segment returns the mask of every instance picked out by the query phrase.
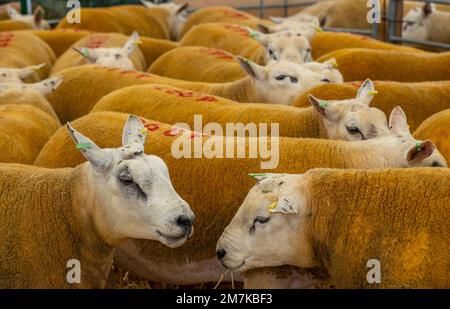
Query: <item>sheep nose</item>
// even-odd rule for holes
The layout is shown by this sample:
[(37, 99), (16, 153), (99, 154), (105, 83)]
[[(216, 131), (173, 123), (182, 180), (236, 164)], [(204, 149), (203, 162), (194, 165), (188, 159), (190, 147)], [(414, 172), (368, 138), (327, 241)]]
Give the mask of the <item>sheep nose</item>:
[(226, 251), (222, 248), (218, 249), (216, 253), (219, 260), (220, 260), (226, 255)]
[(188, 231), (192, 228), (193, 220), (191, 220), (188, 216), (184, 215), (182, 215), (178, 217), (176, 221), (176, 224), (187, 232)]

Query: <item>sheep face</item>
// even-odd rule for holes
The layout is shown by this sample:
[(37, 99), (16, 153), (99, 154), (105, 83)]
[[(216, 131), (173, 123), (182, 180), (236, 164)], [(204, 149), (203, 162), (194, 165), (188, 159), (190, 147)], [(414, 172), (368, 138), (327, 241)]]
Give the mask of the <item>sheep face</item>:
[(430, 140), (422, 141), (416, 140), (411, 134), (407, 123), (406, 116), (401, 108), (398, 106), (392, 110), (389, 121), (390, 134), (391, 134), (390, 138), (385, 138), (389, 143), (393, 143), (394, 147), (389, 147), (395, 150), (395, 153), (389, 154), (389, 160), (393, 166), (404, 167), (448, 167), (447, 163), (445, 159)]
[(6, 90), (10, 89), (29, 90), (35, 91), (42, 95), (42, 96), (46, 96), (51, 93), (55, 91), (62, 82), (62, 77), (56, 76), (45, 80), (38, 83), (31, 84), (25, 83), (0, 83), (0, 92)]
[(337, 68), (337, 64), (335, 58), (331, 58), (323, 63), (315, 62), (308, 62), (303, 64), (302, 67), (306, 68), (312, 71), (321, 75), (322, 77), (321, 81), (327, 83), (343, 83), (344, 81), (343, 76)]
[(170, 29), (170, 38), (173, 40), (179, 40), (181, 33), (183, 27), (187, 19), (187, 15), (188, 3), (182, 4), (168, 3), (160, 4), (156, 4), (150, 1), (141, 0), (142, 4), (148, 8), (157, 7), (161, 8), (165, 10), (169, 13), (169, 18), (168, 22)]
[(134, 50), (139, 43), (139, 34), (135, 31), (130, 38), (122, 48), (85, 48), (73, 47), (73, 51), (74, 50), (82, 55), (88, 62), (92, 64), (96, 64), (101, 66), (112, 67), (118, 68), (124, 70), (135, 70), (134, 64), (129, 57), (131, 56)]
[(217, 244), (217, 257), (226, 268), (240, 272), (255, 268), (288, 264), (304, 267), (312, 267), (316, 264), (313, 259), (311, 246), (306, 234), (307, 224), (307, 200), (304, 196), (308, 189), (302, 175), (288, 175), (266, 174), (261, 176), (256, 176), (258, 184), (251, 189), (243, 203), (230, 223), (225, 229)]
[(276, 33), (278, 32), (289, 31), (297, 35), (297, 34), (301, 35), (305, 37), (310, 41), (314, 38), (319, 30), (319, 26), (315, 24), (307, 22), (300, 22), (293, 20), (288, 20), (276, 25), (268, 27), (262, 25), (258, 25), (258, 30), (264, 33)]
[(282, 60), (300, 64), (307, 62), (312, 61), (310, 42), (301, 34), (295, 34), (289, 31), (286, 31), (267, 35), (256, 31), (251, 31), (250, 35), (258, 41), (267, 50), (267, 58), (271, 61), (280, 61)]
[(383, 137), (390, 135), (386, 117), (384, 113), (380, 110), (369, 106), (375, 93), (375, 87), (371, 80), (366, 80), (359, 89), (357, 96), (353, 99), (337, 101), (332, 101), (320, 100), (309, 94), (310, 103), (322, 118), (324, 126), (330, 139), (352, 141), (365, 140)]
[(404, 18), (402, 29), (402, 37), (406, 39), (419, 40), (427, 40), (429, 31), (430, 23), (430, 17), (435, 11), (435, 5), (432, 3), (426, 3), (422, 9), (416, 7), (410, 10)]
[(103, 237), (110, 241), (117, 242), (129, 238), (158, 240), (167, 246), (174, 247), (182, 245), (193, 232), (192, 224), (195, 218), (188, 204), (177, 194), (172, 185), (166, 164), (158, 157), (144, 154), (144, 144), (146, 136), (146, 131), (140, 119), (136, 116), (130, 116), (124, 128), (122, 137), (123, 147), (116, 149), (102, 149), (95, 145), (92, 141), (75, 130), (68, 124), (69, 133), (84, 156), (90, 163), (87, 167), (88, 181), (88, 194), (95, 196), (93, 214), (95, 223)]
[(27, 67), (19, 69), (9, 68), (0, 68), (0, 83), (16, 83), (20, 84), (24, 81), (23, 80), (29, 77), (35, 72), (41, 68), (46, 65), (44, 64), (39, 64), (41, 65)]
[(33, 15), (24, 15), (20, 14), (17, 10), (10, 6), (7, 6), (7, 13), (11, 20), (19, 21), (29, 25), (30, 26), (35, 29), (40, 30), (46, 30), (50, 29), (50, 24), (44, 18), (45, 12), (41, 9), (43, 8), (38, 7), (35, 11)]
[(259, 102), (263, 102), (286, 105), (291, 105), (297, 96), (306, 90), (317, 85), (328, 83), (322, 74), (316, 73), (300, 65), (285, 61), (274, 62), (264, 67), (239, 57), (237, 58), (241, 66), (252, 79), (254, 83), (254, 90)]

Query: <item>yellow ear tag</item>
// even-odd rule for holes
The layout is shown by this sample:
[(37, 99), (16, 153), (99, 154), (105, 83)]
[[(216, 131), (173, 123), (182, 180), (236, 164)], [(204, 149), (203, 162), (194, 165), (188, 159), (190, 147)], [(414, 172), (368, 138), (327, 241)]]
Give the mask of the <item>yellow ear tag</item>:
[(377, 95), (378, 93), (378, 91), (376, 90), (372, 90), (368, 92), (368, 94), (373, 95)]
[(33, 66), (30, 68), (34, 71), (37, 71), (41, 68), (38, 66)]
[(271, 212), (272, 214), (273, 210), (274, 209), (275, 209), (277, 205), (277, 202), (272, 203), (271, 206), (270, 204), (268, 208), (269, 212)]
[(145, 128), (140, 129), (140, 133), (146, 135), (148, 133), (148, 129), (144, 127)]
[(338, 67), (338, 65), (336, 61), (332, 61), (331, 64), (334, 69), (337, 69)]
[(142, 41), (141, 40), (137, 40), (133, 42), (134, 45), (138, 45), (142, 44)]
[(315, 27), (317, 28), (315, 28), (317, 32), (323, 32), (323, 29), (321, 27), (317, 26)]

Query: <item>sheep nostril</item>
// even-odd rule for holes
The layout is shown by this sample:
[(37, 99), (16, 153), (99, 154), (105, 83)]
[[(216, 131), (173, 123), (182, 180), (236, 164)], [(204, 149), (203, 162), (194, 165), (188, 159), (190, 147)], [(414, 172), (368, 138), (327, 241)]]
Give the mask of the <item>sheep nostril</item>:
[(187, 231), (192, 228), (192, 223), (193, 223), (190, 218), (184, 215), (182, 215), (178, 217), (176, 221), (177, 225), (181, 227)]
[(222, 248), (221, 248), (217, 250), (216, 254), (219, 260), (220, 260), (226, 255), (226, 251)]

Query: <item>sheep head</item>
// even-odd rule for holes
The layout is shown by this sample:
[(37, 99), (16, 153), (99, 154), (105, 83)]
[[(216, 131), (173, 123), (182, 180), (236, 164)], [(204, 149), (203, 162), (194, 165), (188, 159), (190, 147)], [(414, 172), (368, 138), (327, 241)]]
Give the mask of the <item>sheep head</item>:
[(409, 11), (403, 20), (402, 29), (402, 37), (406, 39), (417, 40), (427, 40), (429, 32), (430, 24), (430, 16), (436, 11), (435, 4), (427, 2), (422, 8), (415, 7)]
[(73, 50), (77, 52), (85, 58), (89, 63), (109, 67), (113, 67), (118, 68), (124, 70), (135, 70), (134, 65), (130, 58), (137, 45), (139, 44), (139, 34), (135, 31), (123, 47), (103, 48), (88, 48), (72, 47)]
[(40, 69), (45, 66), (45, 64), (41, 64), (36, 66), (31, 66), (23, 68), (0, 68), (0, 83), (19, 83), (19, 84), (23, 82), (23, 80), (29, 77), (33, 74)]
[(217, 244), (217, 257), (226, 268), (240, 272), (255, 268), (284, 265), (299, 265), (298, 258), (302, 267), (312, 267), (316, 265), (312, 259), (311, 248), (305, 232), (307, 219), (307, 187), (302, 175), (260, 174), (262, 175), (251, 175), (259, 181), (250, 191), (231, 222), (225, 229)]
[(352, 141), (365, 140), (388, 136), (390, 135), (386, 117), (384, 113), (377, 108), (369, 106), (376, 92), (374, 84), (371, 80), (366, 80), (361, 86), (356, 97), (352, 99), (334, 101), (322, 100), (317, 98), (310, 94), (309, 100), (315, 110), (321, 117), (329, 139)]
[(174, 247), (182, 245), (193, 232), (192, 224), (195, 218), (188, 204), (177, 194), (172, 185), (167, 167), (160, 157), (144, 154), (144, 145), (146, 137), (146, 130), (140, 119), (136, 116), (130, 115), (124, 127), (122, 137), (122, 147), (115, 149), (101, 149), (94, 142), (77, 131), (68, 122), (67, 126), (68, 132), (82, 154), (89, 162), (86, 166), (87, 170), (88, 194), (95, 196), (94, 211), (94, 219), (103, 237), (114, 242), (130, 238), (158, 240), (167, 246)]

